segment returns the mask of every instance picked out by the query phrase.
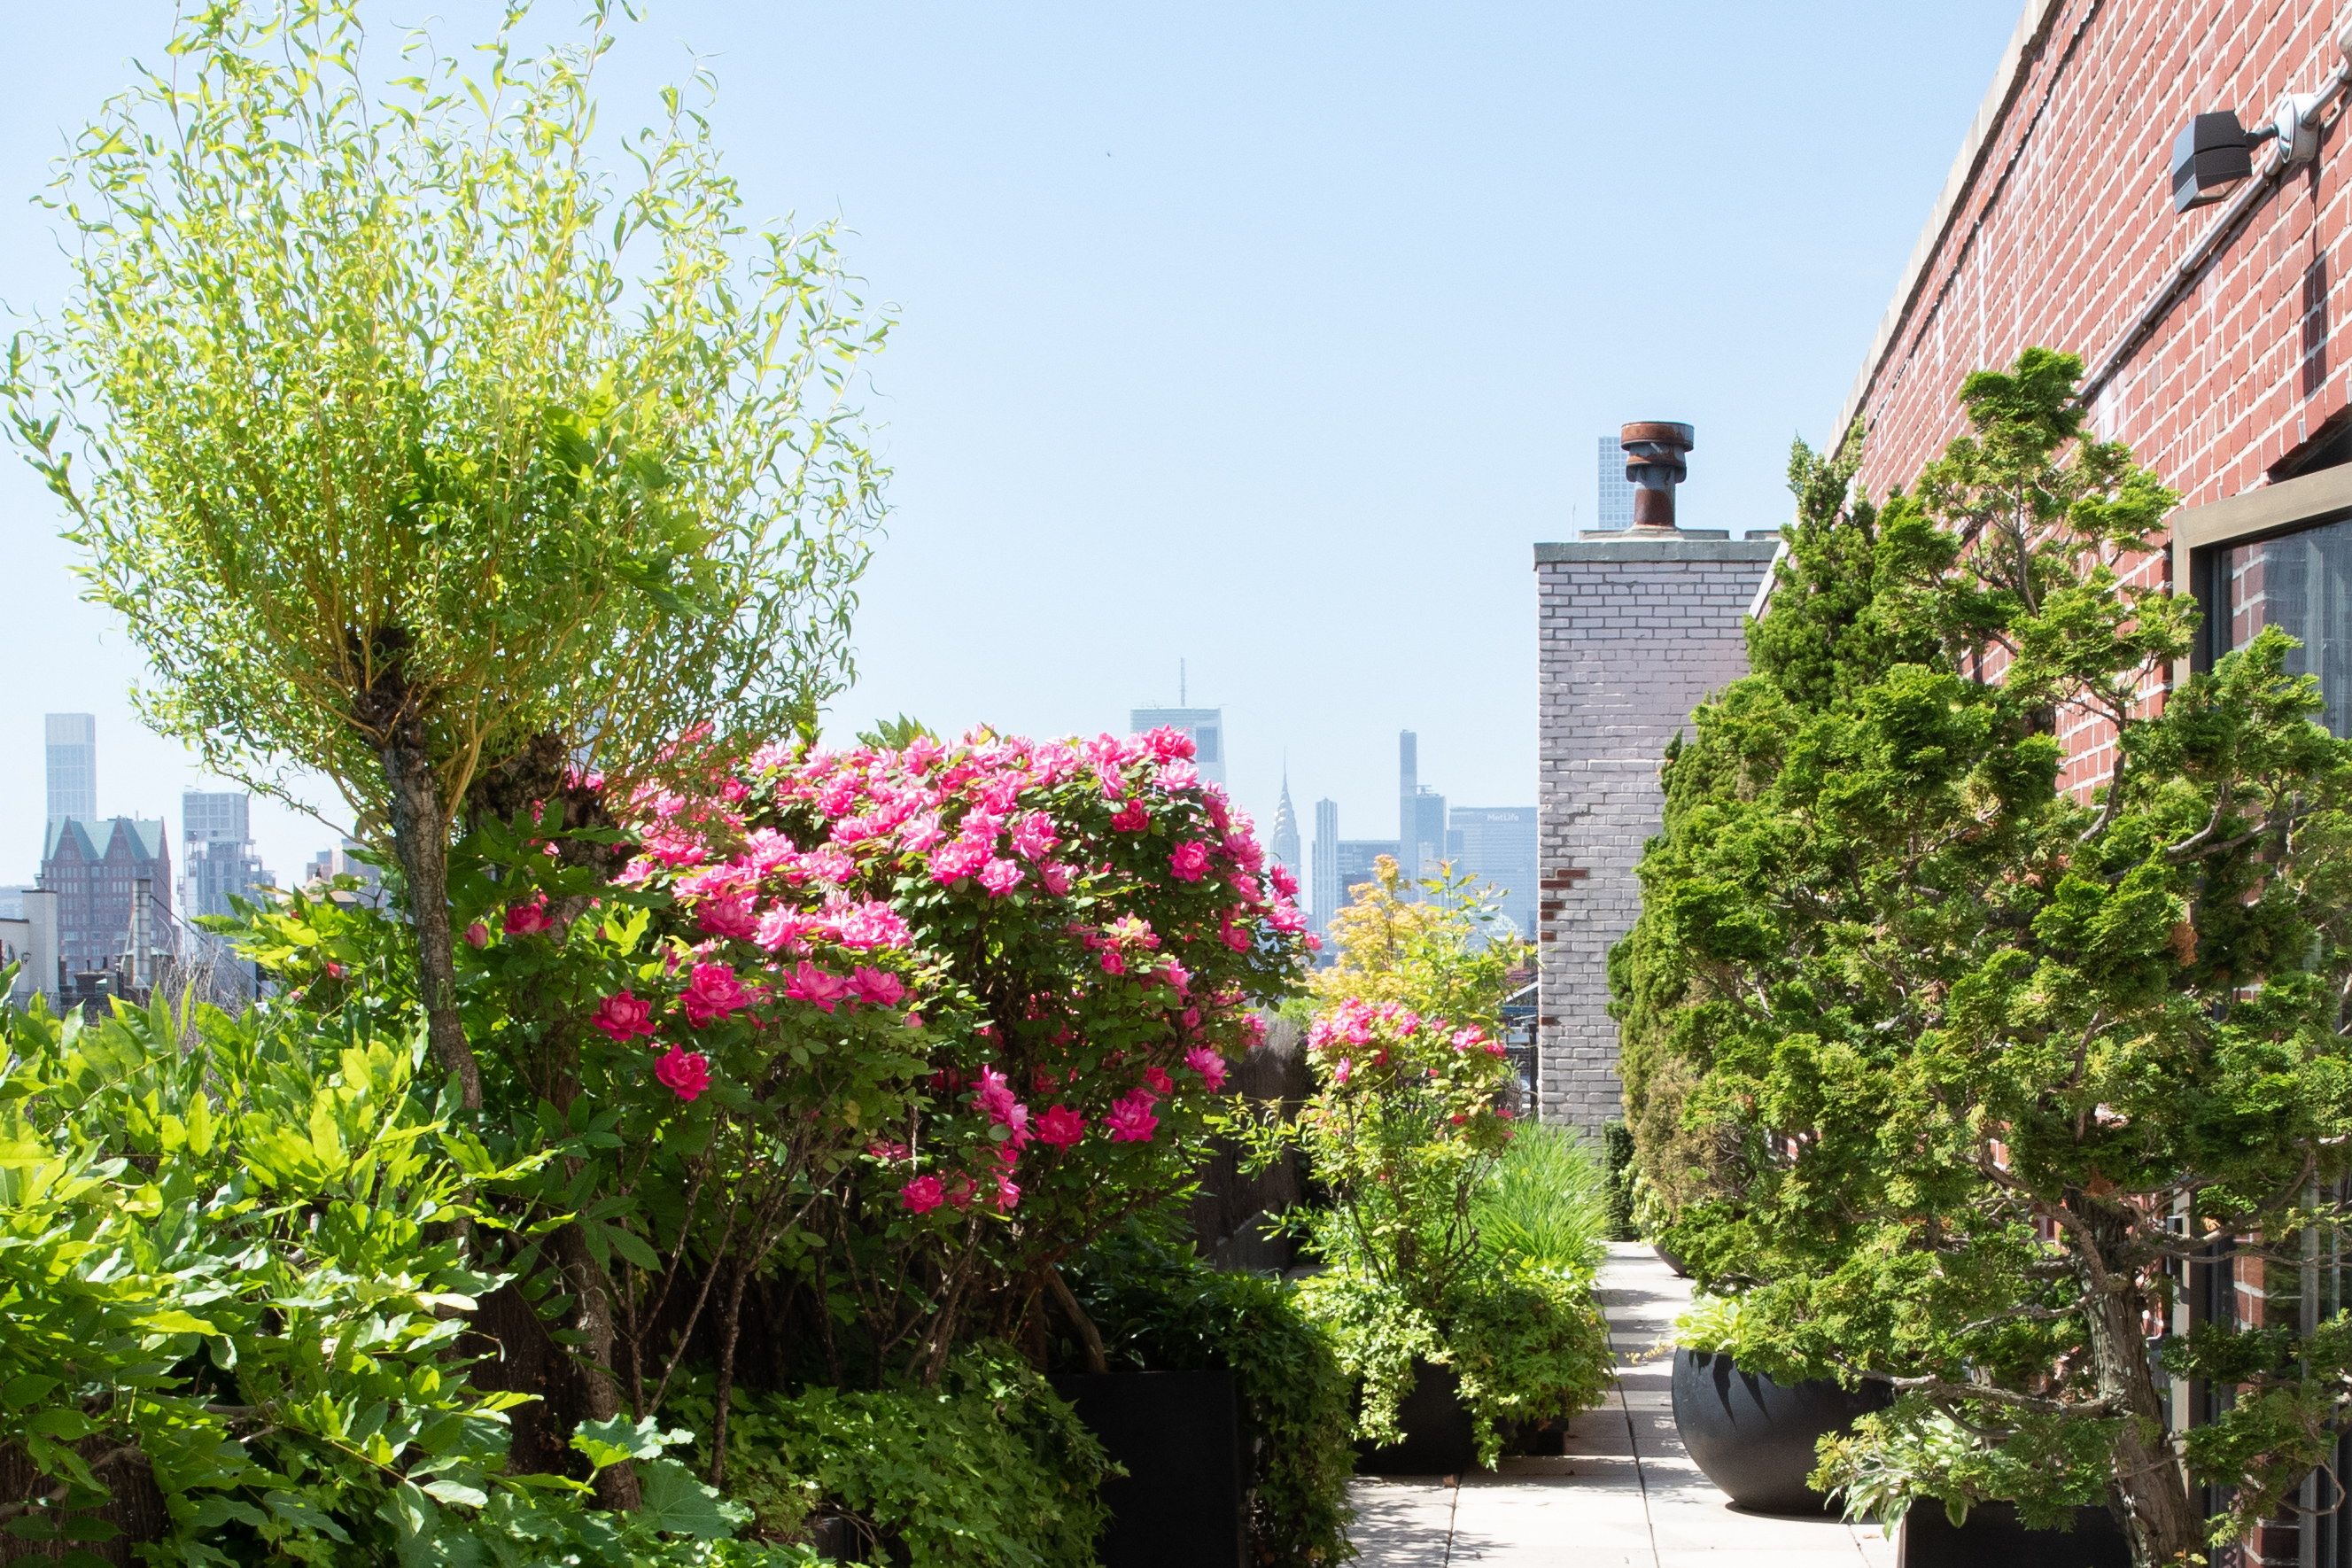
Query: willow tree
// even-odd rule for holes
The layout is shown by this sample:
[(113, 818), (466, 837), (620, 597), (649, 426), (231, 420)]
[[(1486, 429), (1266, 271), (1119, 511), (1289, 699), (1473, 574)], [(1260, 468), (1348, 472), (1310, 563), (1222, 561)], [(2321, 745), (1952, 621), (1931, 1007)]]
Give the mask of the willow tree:
[(62, 305), (15, 342), (7, 388), (16, 437), (68, 510), (91, 597), (120, 611), (155, 671), (142, 717), (197, 747), (211, 769), (285, 796), (292, 769), (322, 773), (406, 875), (433, 1048), (477, 1106), (480, 1079), (455, 1007), (445, 854), (467, 787), (486, 766), (537, 749), (625, 789), (647, 776), (679, 733), (788, 734), (847, 679), (846, 622), (879, 510), (880, 478), (845, 392), (887, 329), (853, 293), (831, 230), (749, 226), (703, 119), (668, 91), (659, 123), (616, 142), (624, 177), (593, 156), (593, 70), (614, 41), (604, 0), (566, 43), (527, 51), (520, 5), (468, 67), (416, 33), (377, 59), (352, 0), (205, 7), (171, 43), (168, 64), (108, 103), (63, 160), (49, 202), (67, 226), (73, 285)]
[[(2123, 448), (2085, 431), (2074, 357), (2037, 349), (1962, 384), (1970, 426), (1903, 496), (1871, 510), (1842, 508), (1844, 472), (1808, 507), (1746, 679), (1696, 714), (1696, 738), (1669, 765), (1667, 829), (1644, 856), (1643, 919), (1615, 958), (1621, 1007), (1655, 1084), (1673, 1065), (1683, 1100), (1671, 1132), (1706, 1152), (1665, 1236), (1710, 1289), (1745, 1293), (1737, 1354), (1759, 1372), (1883, 1380), (1899, 1398), (1826, 1455), (1826, 1475), (1864, 1506), (2009, 1499), (2043, 1525), (2114, 1496), (2141, 1568), (2177, 1563), (2236, 1535), (2327, 1456), (2352, 1411), (2352, 1316), (2298, 1329), (2216, 1322), (2154, 1342), (2189, 1267), (2292, 1282), (2312, 1240), (2352, 1218), (2331, 1196), (2352, 1165), (2352, 746), (2319, 728), (2316, 683), (2288, 672), (2293, 640), (2272, 628), (2154, 702), (2146, 697), (2189, 647), (2191, 608), (2126, 570), (2155, 548), (2173, 497)], [(2168, 1373), (2239, 1390), (2231, 1409), (2185, 1435), (2168, 1430)], [(2100, 721), (2114, 737), (2114, 766), (2095, 790), (2064, 781), (2065, 733)], [(2183, 1472), (2235, 1491), (2227, 1514), (2201, 1520)]]

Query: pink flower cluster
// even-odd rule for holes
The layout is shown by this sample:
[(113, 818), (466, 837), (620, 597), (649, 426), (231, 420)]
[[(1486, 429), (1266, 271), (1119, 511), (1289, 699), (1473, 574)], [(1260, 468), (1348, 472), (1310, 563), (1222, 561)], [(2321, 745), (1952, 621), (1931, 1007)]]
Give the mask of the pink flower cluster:
[[(748, 1020), (758, 1028), (844, 1029), (860, 1008), (919, 1008), (933, 1020), (923, 1048), (966, 1054), (938, 1064), (937, 1095), (898, 1200), (913, 1215), (982, 1204), (1003, 1213), (1021, 1202), (1020, 1162), (1153, 1141), (1172, 1108), (1223, 1090), (1237, 1055), (1265, 1038), (1244, 989), (1265, 986), (1308, 945), (1295, 877), (1266, 861), (1248, 817), (1197, 775), (1190, 737), (1168, 728), (1139, 735), (1035, 742), (977, 730), (952, 746), (920, 738), (901, 749), (811, 750), (779, 742), (688, 794), (651, 794), (636, 806), (644, 850), (626, 876), (671, 889), (688, 928), (672, 938), (669, 1000), (621, 992), (600, 1005), (593, 1022), (615, 1042)], [(979, 960), (969, 935), (975, 914), (1003, 939), (1006, 960)], [(985, 987), (972, 963), (1013, 962), (1017, 976), (991, 968)], [(1035, 1083), (1035, 1111), (1014, 1085)]]

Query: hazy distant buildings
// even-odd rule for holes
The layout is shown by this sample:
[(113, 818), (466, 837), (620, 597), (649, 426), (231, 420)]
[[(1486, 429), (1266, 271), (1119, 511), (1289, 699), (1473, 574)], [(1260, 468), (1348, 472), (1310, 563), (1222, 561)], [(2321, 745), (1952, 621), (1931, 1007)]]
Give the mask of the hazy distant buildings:
[(1152, 707), (1131, 710), (1131, 732), (1139, 733), (1167, 726), (1183, 731), (1192, 739), (1196, 749), (1193, 760), (1202, 779), (1223, 786), (1226, 784), (1222, 708)]
[(45, 715), (47, 821), (51, 827), (69, 818), (91, 823), (97, 817), (95, 721), (93, 714), (52, 714)]
[(1637, 488), (1625, 477), (1626, 455), (1620, 434), (1599, 437), (1598, 487), (1595, 530), (1601, 531), (1622, 531), (1631, 528), (1633, 519), (1633, 498)]
[(1335, 864), (1339, 885), (1336, 909), (1344, 909), (1353, 901), (1353, 890), (1357, 886), (1376, 880), (1376, 860), (1382, 856), (1395, 858), (1398, 847), (1394, 840), (1339, 840), (1336, 845)]
[(1288, 790), (1286, 769), (1275, 820), (1269, 840), (1273, 858), (1297, 879), (1305, 868), (1298, 827)]
[(341, 900), (377, 908), (384, 907), (386, 896), (382, 884), (382, 872), (375, 865), (354, 858), (351, 851), (364, 847), (356, 841), (346, 837), (339, 848), (321, 851), (306, 866), (301, 882), (306, 889), (314, 889), (331, 882), (338, 875), (356, 878), (362, 885), (356, 892), (335, 895)]
[(1466, 873), (1476, 879), (1476, 884), (1501, 889), (1500, 909), (1524, 940), (1535, 940), (1538, 871), (1538, 810), (1534, 805), (1519, 807), (1455, 807), (1451, 810), (1447, 854), (1457, 875)]
[(1400, 732), (1399, 844), (1404, 848), (1398, 856), (1401, 868), (1409, 881), (1434, 876), (1447, 851), (1447, 816), (1445, 797), (1417, 783), (1417, 736), (1412, 731)]
[(1343, 895), (1338, 864), (1337, 803), (1325, 797), (1316, 802), (1310, 910), (1317, 932), (1327, 933), (1330, 918), (1340, 905)]
[(253, 851), (249, 822), (250, 796), (241, 792), (191, 792), (183, 793), (184, 859), (181, 889), (182, 912), (188, 917), (234, 914), (232, 898), (256, 901), (258, 889), (274, 885), (274, 879)]
[(154, 955), (174, 952), (172, 868), (164, 822), (118, 816), (100, 822), (69, 816), (51, 823), (47, 831), (41, 864), (41, 887), (57, 894), (58, 951), (68, 972), (124, 967), (136, 986), (152, 976)]

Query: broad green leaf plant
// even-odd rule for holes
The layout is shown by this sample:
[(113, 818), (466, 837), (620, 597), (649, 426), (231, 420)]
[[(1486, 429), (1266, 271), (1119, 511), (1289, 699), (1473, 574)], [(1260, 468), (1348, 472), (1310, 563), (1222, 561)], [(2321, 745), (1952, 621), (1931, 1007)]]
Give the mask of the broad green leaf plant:
[(443, 860), (453, 821), (477, 773), (541, 742), (625, 795), (688, 734), (764, 737), (810, 729), (818, 703), (847, 679), (846, 625), (878, 513), (881, 477), (846, 402), (853, 375), (887, 332), (841, 269), (835, 229), (751, 228), (701, 116), (679, 91), (665, 94), (663, 122), (615, 142), (626, 177), (598, 163), (592, 73), (614, 41), (607, 0), (593, 3), (575, 41), (530, 53), (518, 4), (468, 65), (420, 33), (372, 39), (352, 0), (199, 5), (164, 53), (74, 142), (48, 202), (66, 225), (73, 287), (58, 309), (15, 339), (5, 390), (16, 439), (67, 509), (90, 597), (119, 610), (156, 674), (142, 716), (200, 750), (210, 770), (285, 795), (292, 770), (322, 773), (407, 874), (434, 1051), (478, 1105), (478, 1069), (456, 1014)]
[[(1740, 1360), (1760, 1373), (1882, 1380), (1899, 1399), (1826, 1453), (1819, 1479), (1864, 1507), (2011, 1498), (2039, 1525), (2116, 1495), (2140, 1568), (2236, 1539), (2331, 1451), (2352, 1395), (2348, 1320), (2281, 1328), (2279, 1306), (2302, 1289), (2306, 1245), (2345, 1223), (2336, 1192), (2352, 1150), (2352, 745), (2320, 728), (2316, 682), (2288, 671), (2293, 641), (2274, 628), (2163, 691), (2189, 647), (2195, 609), (2134, 568), (2159, 545), (2172, 494), (2085, 425), (2074, 356), (2036, 349), (1959, 388), (1970, 428), (1903, 494), (1868, 508), (1801, 451), (1800, 492), (1833, 481), (1803, 510), (1773, 601), (1751, 641), (1756, 672), (1695, 714), (1696, 738), (1668, 761), (1666, 827), (1643, 862), (1643, 915), (1612, 963), (1629, 1038), (1649, 1054), (1627, 1083), (1645, 1161), (1671, 1155), (1679, 1206), (1664, 1235), (1706, 1288), (1738, 1294)], [(2267, 1326), (2168, 1333), (2189, 1272), (2216, 1268), (2271, 1296)], [(2192, 1431), (2170, 1400), (2173, 1374), (2238, 1389), (2233, 1406)], [(2067, 742), (2110, 735), (2114, 767), (2097, 778)], [(2227, 1511), (2203, 1519), (2190, 1481), (2229, 1488)], [(1639, 1102), (1664, 1084), (1682, 1102), (1671, 1120)]]

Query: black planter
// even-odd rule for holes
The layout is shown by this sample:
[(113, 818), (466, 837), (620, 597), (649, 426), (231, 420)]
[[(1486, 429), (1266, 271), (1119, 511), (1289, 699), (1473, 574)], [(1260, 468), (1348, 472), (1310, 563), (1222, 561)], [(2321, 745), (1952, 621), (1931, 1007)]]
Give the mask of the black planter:
[(1917, 1503), (1904, 1515), (1896, 1568), (1973, 1568), (1991, 1563), (2002, 1568), (2131, 1568), (2128, 1537), (2105, 1507), (2080, 1507), (2072, 1531), (2032, 1531), (2019, 1523), (2013, 1505), (2004, 1502), (1981, 1503), (1970, 1508), (1963, 1525), (1952, 1526), (1942, 1505), (1931, 1499)]
[(1845, 1428), (1856, 1416), (1886, 1405), (1892, 1396), (1882, 1385), (1867, 1384), (1851, 1392), (1828, 1380), (1810, 1380), (1791, 1386), (1736, 1368), (1729, 1356), (1675, 1349), (1672, 1389), (1674, 1415), (1684, 1445), (1701, 1470), (1738, 1506), (1761, 1512), (1818, 1514), (1830, 1506), (1824, 1495), (1808, 1487), (1805, 1479), (1816, 1465), (1815, 1444), (1822, 1436)]
[(1399, 1423), (1405, 1435), (1401, 1443), (1376, 1447), (1359, 1440), (1357, 1473), (1386, 1476), (1461, 1474), (1475, 1466), (1476, 1450), (1471, 1414), (1459, 1396), (1459, 1377), (1450, 1367), (1416, 1360), (1412, 1390), (1400, 1405)]
[(1246, 1563), (1248, 1476), (1238, 1394), (1230, 1371), (1056, 1373), (1050, 1383), (1129, 1475), (1106, 1480), (1100, 1492), (1113, 1517), (1097, 1551), (1102, 1568), (1240, 1568)]
[(1658, 1242), (1653, 1241), (1651, 1245), (1654, 1255), (1666, 1265), (1676, 1278), (1688, 1278), (1688, 1271), (1684, 1259), (1678, 1255)]

